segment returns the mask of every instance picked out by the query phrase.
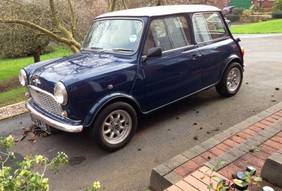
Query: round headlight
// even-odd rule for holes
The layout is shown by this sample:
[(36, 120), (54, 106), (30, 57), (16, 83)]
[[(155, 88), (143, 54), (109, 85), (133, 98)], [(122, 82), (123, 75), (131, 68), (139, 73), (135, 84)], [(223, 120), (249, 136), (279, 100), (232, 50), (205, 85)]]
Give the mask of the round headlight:
[(66, 89), (63, 83), (62, 82), (58, 82), (55, 86), (54, 91), (54, 95), (56, 99), (57, 102), (62, 105), (66, 105), (68, 101), (68, 97)]
[(28, 83), (27, 79), (27, 75), (24, 69), (21, 69), (19, 73), (19, 81), (22, 86), (26, 86)]

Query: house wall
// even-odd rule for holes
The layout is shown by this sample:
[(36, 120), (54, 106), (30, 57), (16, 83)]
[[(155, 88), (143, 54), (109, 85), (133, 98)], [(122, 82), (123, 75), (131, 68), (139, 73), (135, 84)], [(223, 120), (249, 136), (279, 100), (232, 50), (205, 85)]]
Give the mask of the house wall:
[(272, 8), (273, 4), (274, 4), (275, 0), (253, 0), (253, 3), (261, 3), (263, 6), (263, 8)]
[(217, 8), (224, 9), (222, 8), (226, 7), (230, 5), (230, 0), (216, 0), (214, 4), (214, 6), (219, 7)]

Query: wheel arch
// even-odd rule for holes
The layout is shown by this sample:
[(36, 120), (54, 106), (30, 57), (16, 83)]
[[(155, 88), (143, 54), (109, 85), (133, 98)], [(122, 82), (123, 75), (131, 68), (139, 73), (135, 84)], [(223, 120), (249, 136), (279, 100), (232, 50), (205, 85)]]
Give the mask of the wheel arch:
[(96, 103), (91, 109), (84, 121), (83, 124), (84, 127), (88, 127), (92, 126), (100, 112), (106, 107), (111, 104), (117, 102), (124, 102), (132, 106), (135, 111), (137, 115), (137, 116), (142, 114), (140, 107), (138, 103), (135, 98), (126, 94), (120, 93), (116, 93), (104, 97), (97, 102)]
[(221, 96), (226, 97), (230, 97), (236, 95), (240, 88), (242, 84), (243, 76), (243, 68), (241, 64), (238, 62), (234, 61), (229, 64), (228, 64), (226, 69), (225, 69), (222, 77), (221, 78), (220, 82), (215, 86), (217, 91)]
[(243, 59), (242, 61), (239, 57), (235, 56), (231, 56), (226, 62), (226, 65), (225, 63), (220, 73), (220, 75), (217, 83), (219, 83), (221, 80), (223, 76), (225, 71), (228, 67), (229, 65), (235, 62), (239, 63), (242, 67), (242, 68), (244, 72), (244, 68)]

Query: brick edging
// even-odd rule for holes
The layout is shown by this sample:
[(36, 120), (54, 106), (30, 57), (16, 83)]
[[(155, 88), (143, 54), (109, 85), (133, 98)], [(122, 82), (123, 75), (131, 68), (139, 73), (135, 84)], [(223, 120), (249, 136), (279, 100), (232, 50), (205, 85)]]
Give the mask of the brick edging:
[(255, 130), (256, 128), (260, 129), (260, 132), (255, 134), (255, 137), (251, 139), (246, 138), (244, 143), (240, 143), (235, 146), (228, 151), (223, 153), (220, 157), (216, 157), (207, 162), (203, 164), (210, 167), (217, 163), (218, 161), (223, 160), (229, 163), (237, 159), (248, 151), (254, 146), (257, 146), (280, 131), (282, 126), (282, 101), (266, 110), (239, 123), (229, 128), (196, 146), (182, 153), (160, 165), (152, 169), (150, 180), (150, 187), (156, 191), (163, 190), (172, 185), (178, 182), (183, 179), (182, 173), (177, 173), (176, 169), (182, 165), (191, 161), (191, 166), (195, 165), (192, 159), (204, 153), (232, 137), (241, 132), (249, 128), (253, 128)]

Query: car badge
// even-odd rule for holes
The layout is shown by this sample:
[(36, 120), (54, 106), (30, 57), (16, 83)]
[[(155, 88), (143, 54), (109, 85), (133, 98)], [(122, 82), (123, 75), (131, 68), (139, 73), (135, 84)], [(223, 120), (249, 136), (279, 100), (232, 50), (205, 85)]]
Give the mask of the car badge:
[(38, 86), (36, 85), (41, 84), (41, 82), (38, 78), (36, 78), (32, 80), (35, 85)]

